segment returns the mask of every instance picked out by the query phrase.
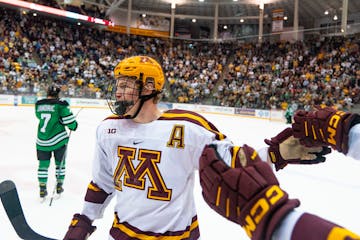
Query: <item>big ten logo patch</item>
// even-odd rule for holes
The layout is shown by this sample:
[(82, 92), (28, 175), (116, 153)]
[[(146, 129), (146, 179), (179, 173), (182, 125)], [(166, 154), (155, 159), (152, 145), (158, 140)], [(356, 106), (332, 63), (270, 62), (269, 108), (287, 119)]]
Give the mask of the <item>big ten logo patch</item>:
[(110, 134), (115, 134), (116, 133), (116, 129), (114, 128), (109, 128), (108, 130), (107, 128), (107, 133)]

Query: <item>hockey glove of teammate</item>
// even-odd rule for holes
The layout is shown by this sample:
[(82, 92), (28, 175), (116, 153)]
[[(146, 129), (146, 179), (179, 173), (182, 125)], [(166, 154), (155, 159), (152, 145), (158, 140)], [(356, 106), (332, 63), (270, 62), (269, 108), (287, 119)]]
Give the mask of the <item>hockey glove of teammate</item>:
[(86, 216), (78, 213), (74, 215), (70, 225), (66, 234), (64, 238), (64, 240), (85, 240), (96, 230), (96, 226), (92, 226), (92, 221)]
[(310, 112), (301, 110), (296, 112), (294, 116), (294, 122), (292, 126), (294, 133), (294, 137), (300, 138), (301, 143), (307, 146), (314, 146), (329, 145), (340, 152), (347, 153), (348, 151), (348, 139), (350, 128), (354, 125), (360, 122), (360, 115), (353, 113), (339, 111), (330, 107), (326, 107), (315, 111), (310, 111)]
[(274, 230), (287, 213), (301, 204), (298, 199), (292, 200), (288, 198), (288, 194), (279, 187), (279, 184), (273, 172), (268, 163), (261, 161), (256, 152), (250, 147), (245, 145), (241, 148), (241, 152), (239, 158), (246, 158), (240, 160), (242, 164), (237, 168), (229, 168), (218, 154), (214, 145), (205, 146), (205, 148), (200, 159), (200, 166), (199, 170), (200, 176), (200, 182), (204, 199), (211, 208), (221, 215), (230, 220), (241, 225), (252, 240), (266, 240), (270, 239)]
[(269, 145), (268, 152), (269, 157), (272, 163), (274, 164), (277, 171), (283, 168), (288, 164), (314, 164), (323, 162), (327, 159), (323, 156), (331, 152), (330, 148), (324, 146), (314, 147), (306, 147), (300, 143), (299, 139), (293, 137), (293, 131), (291, 128), (287, 128), (281, 132), (270, 140), (265, 138), (265, 143)]

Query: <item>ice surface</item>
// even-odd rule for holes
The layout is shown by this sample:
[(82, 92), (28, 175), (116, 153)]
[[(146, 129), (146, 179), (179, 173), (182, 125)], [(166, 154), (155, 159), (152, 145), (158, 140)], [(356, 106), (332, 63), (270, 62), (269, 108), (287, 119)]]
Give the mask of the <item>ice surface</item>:
[[(77, 131), (72, 133), (69, 144), (64, 187), (65, 191), (60, 199), (54, 201), (51, 207), (48, 201), (41, 204), (38, 199), (37, 162), (35, 145), (37, 121), (33, 107), (0, 106), (0, 181), (10, 179), (16, 183), (27, 221), (33, 229), (43, 235), (60, 239), (64, 236), (73, 214), (81, 211), (85, 191), (91, 177), (91, 168), (96, 125), (110, 113), (108, 109), (83, 109), (78, 116), (79, 127)], [(319, 215), (348, 228), (355, 232), (360, 234), (360, 162), (346, 157), (338, 153), (332, 153), (326, 162), (322, 164), (307, 166), (288, 166), (283, 170), (276, 173), (284, 189), (289, 193), (290, 197), (301, 199), (301, 205), (299, 209)], [(213, 114), (202, 114), (214, 124), (236, 144), (247, 144), (256, 148), (265, 146), (263, 139), (272, 137), (287, 126), (283, 123), (263, 120)], [(243, 230), (237, 225), (228, 221), (214, 213), (202, 200), (200, 186), (195, 185), (195, 195), (198, 211), (198, 216), (202, 240), (215, 240), (222, 239), (231, 240), (248, 239)], [(106, 240), (113, 220), (112, 202), (105, 212), (103, 219), (95, 221), (97, 229), (89, 239), (100, 240)], [(2, 207), (0, 207), (0, 240), (14, 240), (18, 239)], [(54, 183), (54, 160), (50, 165), (48, 191), (52, 194)], [(80, 110), (76, 108), (72, 110), (75, 114)]]

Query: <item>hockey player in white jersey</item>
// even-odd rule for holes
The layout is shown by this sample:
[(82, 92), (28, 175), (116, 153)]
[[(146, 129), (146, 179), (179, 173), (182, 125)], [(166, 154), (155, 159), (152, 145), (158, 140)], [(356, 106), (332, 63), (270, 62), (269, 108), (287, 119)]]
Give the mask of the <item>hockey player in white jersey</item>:
[[(109, 104), (114, 114), (103, 121), (97, 128), (92, 180), (88, 186), (82, 213), (75, 213), (64, 240), (86, 240), (96, 228), (93, 224), (94, 220), (101, 218), (104, 210), (112, 198), (117, 197), (114, 212), (114, 220), (109, 232), (109, 240), (131, 240), (142, 239), (161, 240), (200, 239), (199, 225), (193, 197), (194, 174), (199, 170), (204, 199), (214, 210), (226, 218), (241, 225), (251, 239), (321, 239), (359, 239), (357, 235), (345, 229), (309, 213), (298, 212), (294, 210), (300, 203), (298, 199), (289, 199), (287, 193), (281, 189), (275, 175), (267, 162), (261, 160), (256, 151), (247, 145), (236, 146), (210, 122), (200, 115), (193, 112), (181, 110), (170, 110), (162, 113), (157, 106), (165, 82), (162, 68), (155, 59), (145, 56), (134, 56), (123, 60), (116, 66), (114, 73), (116, 80), (114, 84), (108, 86), (109, 97), (115, 98)], [(324, 160), (323, 156), (326, 152), (323, 147), (307, 147), (297, 144), (298, 149), (289, 154), (284, 154), (286, 148), (294, 143), (293, 138), (290, 145), (288, 140), (292, 138), (292, 130), (288, 128), (278, 136), (268, 141), (271, 151), (275, 157), (272, 161), (277, 164), (289, 160), (295, 162), (303, 161), (320, 162)], [(308, 234), (303, 237), (304, 231)]]

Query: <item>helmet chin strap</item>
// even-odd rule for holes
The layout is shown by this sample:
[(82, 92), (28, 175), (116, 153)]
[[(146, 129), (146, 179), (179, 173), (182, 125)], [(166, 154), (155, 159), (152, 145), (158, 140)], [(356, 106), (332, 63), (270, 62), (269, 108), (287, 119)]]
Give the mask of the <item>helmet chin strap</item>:
[(132, 115), (125, 115), (124, 117), (127, 119), (132, 119), (136, 118), (140, 111), (144, 103), (157, 95), (160, 92), (154, 92), (154, 93), (147, 95), (140, 95), (139, 97), (140, 101), (140, 105), (138, 106), (137, 110), (134, 115), (130, 116)]
[[(141, 95), (141, 93), (143, 89), (143, 73), (140, 73), (139, 79), (140, 81), (139, 92), (139, 96), (140, 104), (137, 109), (134, 115), (125, 115), (124, 117), (127, 119), (132, 119), (136, 118), (139, 113), (145, 102), (151, 99), (156, 96), (160, 92), (156, 91), (148, 95)], [(132, 103), (134, 102), (132, 101), (131, 101)], [(125, 108), (127, 107), (126, 105)], [(130, 106), (129, 104), (128, 106)]]

